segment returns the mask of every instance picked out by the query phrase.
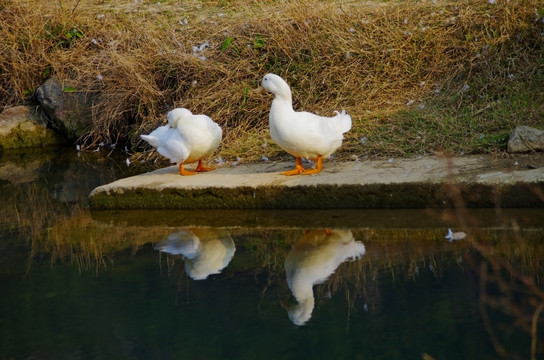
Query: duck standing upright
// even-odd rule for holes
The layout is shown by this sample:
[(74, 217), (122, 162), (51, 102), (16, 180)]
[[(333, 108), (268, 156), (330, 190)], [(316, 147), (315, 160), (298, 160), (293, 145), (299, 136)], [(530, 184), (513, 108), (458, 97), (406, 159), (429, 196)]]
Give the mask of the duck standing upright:
[(285, 302), (281, 302), (288, 312), (288, 316), (295, 325), (304, 325), (311, 317), (315, 303), (313, 287), (326, 281), (342, 263), (348, 260), (358, 259), (365, 254), (365, 247), (363, 243), (355, 240), (351, 231), (343, 229), (317, 229), (306, 231), (303, 237), (296, 242), (286, 257), (285, 264), (286, 277), (288, 285), (297, 301), (297, 305), (289, 305)]
[[(343, 134), (351, 129), (352, 119), (344, 110), (340, 113), (336, 111), (336, 116), (326, 117), (307, 112), (295, 112), (292, 106), (292, 94), (289, 86), (280, 76), (273, 74), (268, 74), (263, 77), (262, 87), (275, 95), (270, 111), (269, 118), (270, 134), (273, 140), (281, 147), (296, 158), (296, 165), (295, 169), (283, 172), (284, 175), (313, 174), (320, 172), (322, 168), (322, 159), (328, 157), (342, 145)], [(301, 164), (301, 158), (307, 158), (317, 162), (315, 169), (304, 169)]]
[[(141, 138), (156, 148), (160, 154), (170, 159), (170, 162), (179, 164), (179, 171), (181, 175), (193, 175), (199, 172), (212, 170), (214, 169), (203, 165), (203, 158), (210, 155), (217, 149), (222, 138), (222, 130), (211, 118), (206, 115), (195, 115), (187, 109), (183, 108), (175, 108), (167, 114), (168, 124), (157, 128), (148, 135), (141, 135)], [(182, 167), (186, 164), (192, 163), (198, 161), (195, 171), (188, 171)]]

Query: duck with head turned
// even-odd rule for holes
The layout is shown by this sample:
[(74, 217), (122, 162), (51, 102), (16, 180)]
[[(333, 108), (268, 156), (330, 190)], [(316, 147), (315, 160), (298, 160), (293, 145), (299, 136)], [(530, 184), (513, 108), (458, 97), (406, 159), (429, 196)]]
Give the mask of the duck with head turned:
[(169, 235), (157, 243), (154, 248), (162, 252), (174, 255), (180, 255), (184, 258), (186, 272), (193, 280), (202, 280), (206, 279), (213, 274), (219, 274), (222, 270), (228, 266), (235, 252), (235, 244), (229, 233), (225, 229), (205, 228), (193, 228), (189, 229), (182, 229)]
[[(262, 84), (263, 88), (275, 95), (271, 107), (269, 117), (270, 134), (273, 140), (287, 152), (296, 158), (296, 168), (282, 173), (286, 175), (293, 175), (302, 174), (307, 175), (321, 172), (323, 158), (327, 158), (341, 146), (344, 133), (350, 130), (352, 122), (350, 117), (344, 110), (332, 117), (324, 117), (308, 112), (295, 112), (292, 105), (292, 94), (289, 86), (280, 76), (273, 74), (268, 74), (263, 77)], [(301, 158), (307, 158), (317, 162), (315, 169), (304, 169), (301, 164)]]
[[(203, 158), (212, 154), (217, 148), (222, 138), (222, 129), (206, 115), (195, 115), (187, 109), (183, 108), (175, 108), (167, 114), (168, 124), (157, 128), (148, 135), (141, 135), (141, 138), (156, 148), (159, 153), (169, 159), (173, 163), (179, 164), (179, 171), (181, 175), (193, 175), (199, 172), (212, 170), (214, 169), (203, 165)], [(184, 169), (184, 164), (194, 163), (199, 162), (194, 172)]]

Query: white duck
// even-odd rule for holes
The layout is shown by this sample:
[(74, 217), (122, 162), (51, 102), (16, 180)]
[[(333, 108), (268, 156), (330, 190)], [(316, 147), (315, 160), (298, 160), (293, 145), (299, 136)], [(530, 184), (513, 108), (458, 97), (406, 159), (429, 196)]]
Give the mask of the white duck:
[[(269, 118), (270, 134), (273, 140), (281, 147), (296, 158), (296, 169), (284, 172), (283, 175), (312, 174), (320, 172), (322, 168), (322, 159), (327, 158), (337, 149), (341, 146), (344, 133), (350, 130), (352, 122), (350, 117), (344, 110), (340, 113), (336, 112), (336, 117), (323, 117), (307, 112), (295, 112), (292, 106), (292, 94), (289, 86), (280, 76), (273, 74), (268, 74), (263, 77), (262, 87), (275, 95), (270, 111)], [(316, 168), (312, 170), (304, 169), (301, 164), (301, 158), (306, 158), (317, 161)]]
[(235, 252), (235, 244), (229, 233), (225, 230), (219, 229), (214, 229), (197, 228), (193, 229), (184, 229), (178, 232), (173, 233), (157, 243), (154, 248), (159, 251), (168, 253), (174, 255), (181, 255), (184, 259), (186, 272), (193, 280), (201, 280), (206, 279), (209, 275), (220, 273), (230, 262)]
[[(141, 137), (151, 145), (155, 147), (160, 154), (170, 159), (171, 162), (179, 164), (179, 171), (181, 175), (193, 175), (197, 172), (209, 171), (214, 169), (203, 166), (203, 158), (208, 156), (216, 150), (222, 138), (222, 129), (206, 115), (193, 115), (192, 112), (184, 108), (175, 108), (167, 114), (168, 124), (157, 128), (148, 135), (141, 135)], [(189, 171), (184, 169), (182, 165), (199, 161), (195, 171)]]
[(322, 229), (308, 231), (292, 248), (286, 258), (285, 265), (287, 282), (297, 302), (295, 306), (289, 306), (284, 303), (282, 304), (288, 311), (289, 318), (295, 325), (302, 325), (310, 319), (315, 303), (313, 291), (313, 286), (324, 282), (337, 268), (340, 264), (349, 259), (357, 259), (365, 254), (365, 246), (361, 242), (355, 241), (350, 230), (334, 230)]

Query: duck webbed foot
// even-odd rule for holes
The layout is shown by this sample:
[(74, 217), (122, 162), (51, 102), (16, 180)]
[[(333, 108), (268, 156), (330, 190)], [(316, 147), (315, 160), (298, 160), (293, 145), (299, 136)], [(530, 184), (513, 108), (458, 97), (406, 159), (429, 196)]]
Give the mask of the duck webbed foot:
[(189, 171), (183, 168), (183, 164), (182, 162), (179, 166), (179, 171), (180, 175), (187, 176), (191, 175), (195, 175), (197, 173), (194, 171)]
[(202, 160), (199, 160), (196, 168), (196, 172), (205, 172), (213, 170), (215, 170), (215, 168), (211, 167), (205, 167)]
[(300, 157), (296, 157), (296, 164), (295, 169), (290, 170), (283, 172), (282, 171), (282, 175), (286, 175), (288, 176), (302, 174), (306, 171), (302, 166), (301, 163), (301, 159)]
[(313, 169), (303, 169), (305, 170), (301, 173), (304, 175), (309, 175), (319, 173), (322, 169), (322, 155), (318, 155), (317, 159), (317, 163), (315, 168)]

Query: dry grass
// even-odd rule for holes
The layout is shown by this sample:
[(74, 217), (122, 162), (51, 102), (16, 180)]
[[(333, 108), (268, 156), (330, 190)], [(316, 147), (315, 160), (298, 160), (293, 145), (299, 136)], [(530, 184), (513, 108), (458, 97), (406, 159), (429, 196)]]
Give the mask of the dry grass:
[[(283, 154), (275, 145), (262, 147), (268, 141), (267, 120), (271, 97), (260, 90), (260, 79), (268, 72), (278, 73), (291, 84), (296, 108), (326, 114), (344, 108), (353, 116), (354, 124), (339, 155), (386, 154), (403, 156), (442, 149), (463, 152), (486, 152), (504, 148), (504, 135), (517, 123), (533, 124), (542, 123), (543, 108), (538, 103), (542, 98), (544, 25), (541, 21), (544, 9), (537, 0), (498, 1), (491, 5), (487, 0), (399, 2), (283, 1), (252, 1), (241, 4), (233, 1), (121, 1), (98, 1), (91, 3), (69, 0), (56, 2), (0, 0), (0, 108), (32, 100), (33, 91), (49, 76), (74, 80), (78, 89), (94, 93), (93, 127), (82, 141), (89, 145), (100, 141), (113, 143), (122, 142), (138, 148), (143, 145), (137, 136), (165, 122), (165, 114), (171, 107), (180, 106), (209, 115), (223, 127), (225, 136), (220, 155), (233, 158), (241, 154), (248, 159)], [(466, 126), (474, 127), (467, 139)], [(194, 51), (203, 44), (209, 44), (201, 51)], [(362, 145), (361, 137), (369, 139)]]

